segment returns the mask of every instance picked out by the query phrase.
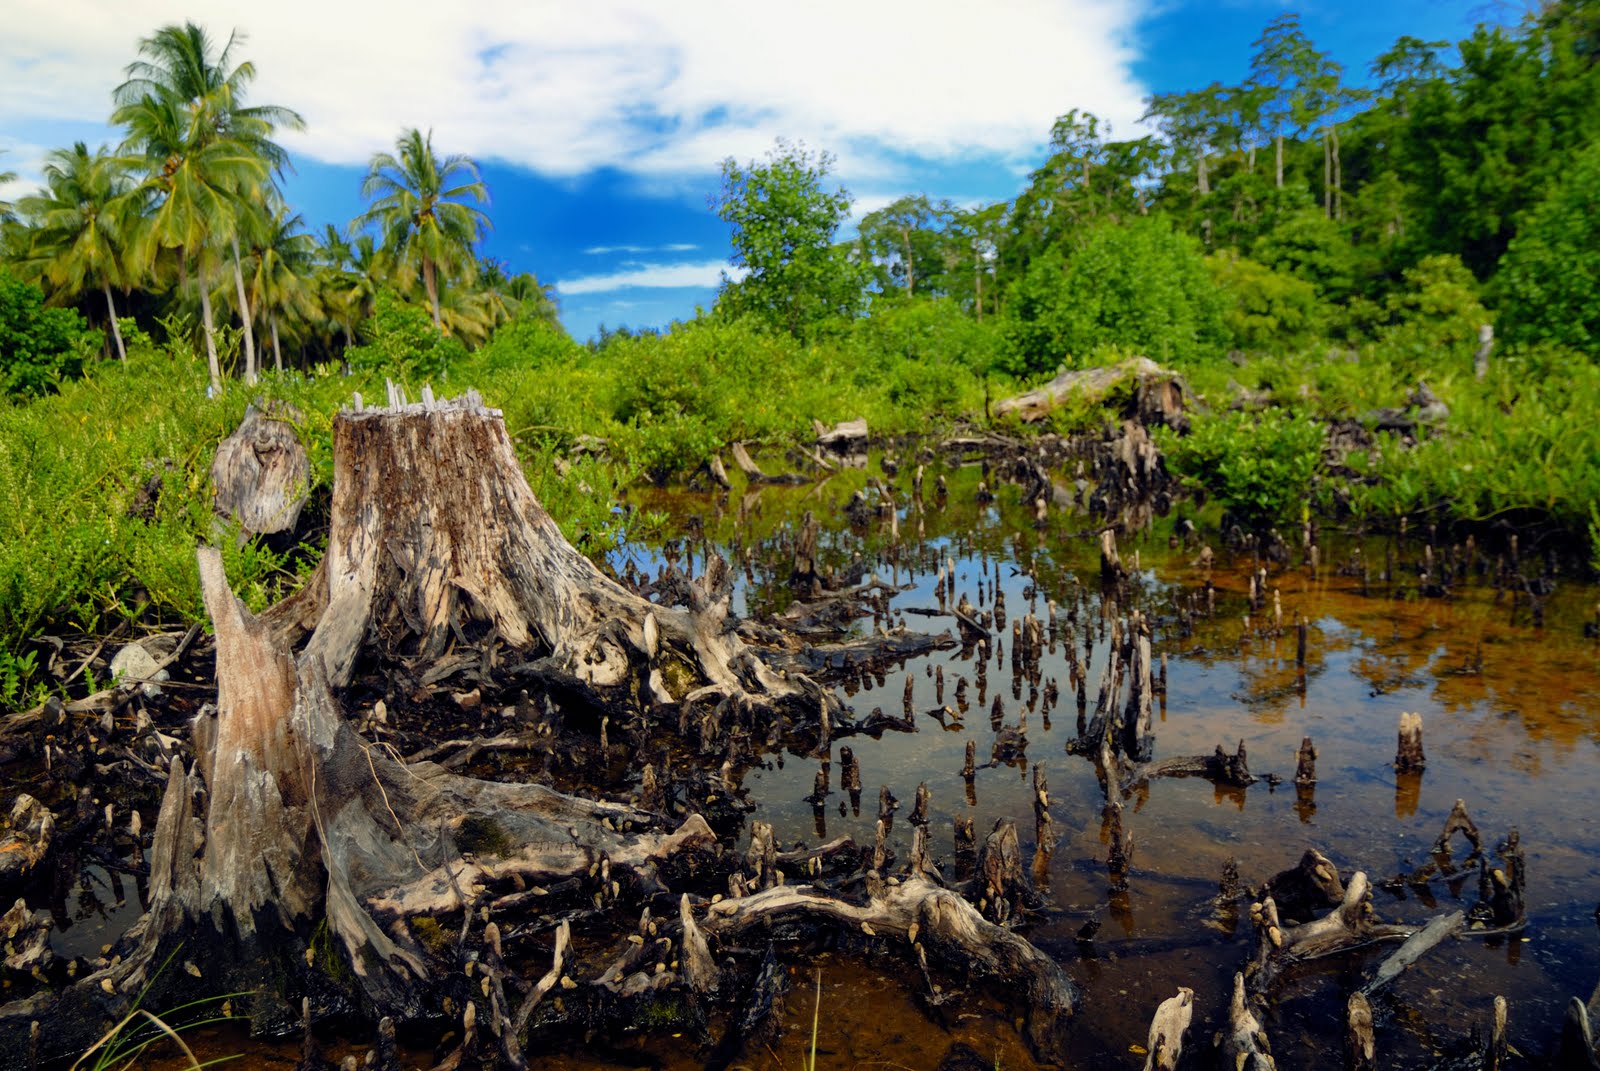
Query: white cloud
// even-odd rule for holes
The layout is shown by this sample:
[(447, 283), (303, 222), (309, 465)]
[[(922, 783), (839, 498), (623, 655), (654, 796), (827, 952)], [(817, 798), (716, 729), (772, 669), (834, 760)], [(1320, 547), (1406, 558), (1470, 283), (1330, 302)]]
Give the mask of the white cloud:
[[(254, 60), (260, 75), (251, 99), (293, 106), (307, 118), (307, 132), (284, 137), (291, 150), (331, 163), (363, 163), (407, 126), (435, 129), (438, 148), (505, 160), (561, 177), (608, 166), (666, 186), (676, 177), (709, 172), (723, 157), (758, 158), (779, 135), (838, 153), (838, 172), (848, 183), (897, 178), (912, 158), (953, 161), (984, 153), (1008, 162), (1036, 151), (1055, 116), (1075, 106), (1093, 111), (1125, 129), (1140, 115), (1143, 89), (1131, 75), (1132, 33), (1147, 0), (874, 0), (816, 0), (801, 6), (726, 0), (604, 0), (466, 4), (448, 10), (418, 0), (326, 2), (212, 0), (202, 7), (204, 22), (219, 37), (235, 26), (249, 35), (240, 55)], [(101, 119), (141, 36), (195, 12), (189, 0), (12, 0), (0, 44), (0, 130), (44, 122)]]
[(657, 246), (646, 246), (630, 244), (612, 245), (599, 245), (586, 248), (583, 252), (589, 255), (605, 255), (617, 253), (624, 253), (636, 255), (644, 254), (686, 252), (697, 250), (699, 246), (692, 243), (670, 243)]
[(711, 288), (719, 286), (724, 273), (735, 279), (742, 278), (743, 269), (731, 268), (722, 260), (693, 263), (667, 264), (644, 264), (614, 272), (583, 276), (556, 282), (555, 289), (564, 296), (609, 292), (637, 288)]

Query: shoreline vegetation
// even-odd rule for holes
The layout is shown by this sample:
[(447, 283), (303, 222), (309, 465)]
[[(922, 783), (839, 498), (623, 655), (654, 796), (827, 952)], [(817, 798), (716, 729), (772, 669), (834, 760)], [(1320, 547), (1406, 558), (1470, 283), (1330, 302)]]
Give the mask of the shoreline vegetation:
[[(1586, 121), (1600, 112), (1591, 5), (1554, 3), (1512, 30), (1482, 28), (1455, 46), (1403, 37), (1356, 80), (1317, 50), (1291, 14), (1267, 25), (1246, 83), (1151, 98), (1149, 118), (1162, 134), (1114, 141), (1094, 116), (1070, 111), (1054, 125), (1047, 159), (1015, 200), (968, 210), (912, 195), (864, 217), (855, 238), (840, 238), (852, 198), (830, 180), (831, 157), (781, 140), (765, 161), (726, 161), (714, 210), (731, 226), (735, 267), (714, 308), (663, 331), (606, 331), (584, 346), (562, 331), (548, 287), (478, 255), (489, 195), (471, 159), (436, 153), (431, 132), (407, 131), (374, 159), (362, 189), (372, 206), (348, 228), (311, 235), (276, 186), (289, 158), (273, 137), (303, 124), (292, 110), (247, 101), (255, 70), (238, 35), (222, 43), (194, 24), (166, 26), (144, 40), (112, 102), (124, 143), (52, 153), (41, 191), (0, 208), (0, 705), (36, 703), (46, 686), (36, 636), (199, 618), (202, 603), (190, 548), (217, 535), (207, 480), (210, 455), (255, 400), (291, 404), (311, 459), (311, 502), (296, 539), (222, 539), (238, 589), (257, 607), (293, 588), (321, 553), (334, 411), (391, 379), (410, 391), (475, 388), (502, 410), (535, 489), (583, 549), (598, 553), (626, 538), (636, 519), (616, 504), (630, 483), (688, 479), (735, 443), (778, 452), (810, 441), (812, 423), (865, 419), (875, 439), (979, 429), (1028, 434), (993, 405), (1066, 370), (1148, 357), (1182, 375), (1196, 396), (1187, 434), (1159, 433), (1159, 447), (1212, 523), (1297, 526), (1308, 516), (1368, 529), (1433, 527), (1536, 542), (1591, 570), (1600, 567), (1600, 380), (1594, 288), (1577, 284), (1600, 270), (1593, 191), (1600, 187), (1600, 147)], [(1125, 396), (1065, 404), (1031, 427), (1072, 435), (1117, 423)]]
[[(1600, 65), (1592, 62), (1591, 6), (1557, 2), (1513, 29), (1480, 29), (1457, 45), (1401, 38), (1358, 86), (1285, 15), (1264, 29), (1249, 82), (1150, 98), (1149, 119), (1163, 134), (1116, 141), (1093, 116), (1071, 111), (1052, 128), (1049, 155), (1015, 200), (968, 210), (914, 195), (865, 216), (854, 239), (841, 239), (851, 196), (829, 180), (830, 155), (780, 141), (765, 161), (725, 163), (715, 210), (730, 226), (736, 268), (714, 307), (662, 331), (606, 331), (585, 346), (560, 329), (549, 287), (479, 255), (489, 195), (471, 158), (438, 154), (430, 133), (410, 129), (372, 163), (362, 188), (372, 207), (347, 227), (309, 235), (274, 181), (290, 161), (274, 135), (303, 122), (292, 110), (245, 102), (254, 74), (241, 37), (220, 43), (195, 24), (164, 27), (143, 42), (114, 99), (121, 146), (54, 151), (40, 191), (0, 210), (0, 705), (40, 699), (36, 635), (198, 618), (201, 598), (190, 547), (214, 536), (205, 466), (253, 399), (293, 404), (312, 462), (312, 500), (298, 545), (247, 540), (230, 551), (229, 574), (256, 606), (291, 587), (319, 554), (333, 413), (357, 391), (376, 398), (387, 378), (411, 390), (473, 387), (502, 409), (535, 487), (583, 548), (600, 552), (628, 535), (617, 493), (635, 480), (683, 480), (735, 442), (777, 451), (809, 441), (811, 422), (865, 418), (875, 438), (977, 427), (1021, 434), (1019, 423), (990, 417), (994, 403), (1064, 371), (1145, 356), (1182, 374), (1198, 398), (1188, 435), (1162, 434), (1166, 463), (1233, 523), (1298, 525), (1306, 511), (1360, 528), (1437, 527), (1555, 537), (1564, 554), (1600, 568), (1600, 372), (1595, 361), (1600, 236), (1589, 201), (1600, 186)], [(1065, 405), (1036, 426), (1075, 435), (1121, 418), (1110, 405)]]

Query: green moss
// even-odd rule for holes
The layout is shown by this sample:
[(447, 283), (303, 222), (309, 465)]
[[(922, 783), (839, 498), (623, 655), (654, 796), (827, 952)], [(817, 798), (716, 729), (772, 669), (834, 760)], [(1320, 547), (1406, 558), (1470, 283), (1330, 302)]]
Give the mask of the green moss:
[(514, 846), (513, 841), (501, 825), (491, 818), (479, 815), (469, 815), (463, 819), (456, 835), (457, 844), (460, 850), (480, 855), (506, 855)]
[(694, 669), (683, 660), (669, 655), (663, 658), (660, 668), (664, 684), (669, 692), (675, 700), (680, 700), (699, 684), (699, 678)]
[(435, 918), (423, 916), (410, 919), (409, 924), (413, 933), (424, 947), (437, 956), (443, 957), (449, 954), (452, 941), (451, 936)]

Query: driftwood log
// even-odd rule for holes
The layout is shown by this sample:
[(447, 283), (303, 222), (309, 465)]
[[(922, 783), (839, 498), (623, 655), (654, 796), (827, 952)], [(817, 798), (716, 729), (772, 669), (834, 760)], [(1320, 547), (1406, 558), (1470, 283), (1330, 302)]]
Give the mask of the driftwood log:
[(995, 417), (1013, 416), (1027, 423), (1041, 420), (1057, 407), (1068, 402), (1101, 403), (1120, 387), (1131, 382), (1134, 386), (1135, 413), (1147, 422), (1165, 423), (1181, 430), (1187, 427), (1184, 412), (1186, 401), (1192, 397), (1187, 386), (1177, 374), (1144, 357), (1138, 357), (1113, 365), (1087, 369), (1064, 371), (1039, 388), (999, 402), (994, 407)]

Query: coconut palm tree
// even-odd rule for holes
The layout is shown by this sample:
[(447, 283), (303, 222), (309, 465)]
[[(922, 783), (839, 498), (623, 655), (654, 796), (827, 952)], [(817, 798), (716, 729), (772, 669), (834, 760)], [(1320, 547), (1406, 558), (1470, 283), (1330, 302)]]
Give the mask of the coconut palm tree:
[(357, 223), (376, 225), (386, 249), (400, 262), (419, 269), (436, 328), (443, 330), (440, 296), (440, 271), (460, 270), (469, 277), (477, 264), (472, 248), (488, 225), (488, 216), (465, 199), (486, 205), (489, 197), (475, 161), (463, 155), (437, 156), (431, 142), (431, 131), (426, 135), (414, 128), (399, 136), (395, 154), (381, 152), (373, 157), (362, 185), (362, 197), (376, 200)]
[[(0, 199), (0, 223), (8, 222), (14, 217), (14, 206), (9, 202)], [(0, 171), (0, 187), (16, 180), (18, 176), (15, 171)]]
[(112, 290), (127, 283), (125, 267), (132, 184), (120, 161), (103, 147), (91, 153), (81, 140), (70, 149), (54, 150), (46, 159), (44, 190), (19, 202), (20, 211), (32, 222), (32, 253), (38, 262), (41, 276), (51, 285), (54, 301), (71, 301), (87, 289), (100, 289), (106, 303), (109, 330), (119, 358), (127, 360)]
[(316, 244), (314, 239), (303, 231), (303, 218), (298, 214), (291, 216), (286, 208), (280, 205), (275, 209), (266, 238), (255, 250), (251, 283), (252, 302), (247, 303), (267, 317), (272, 345), (275, 370), (283, 370), (279, 322), (286, 316), (301, 320), (310, 318), (315, 306), (312, 296), (311, 283), (315, 266)]
[[(287, 156), (271, 137), (278, 126), (303, 127), (303, 120), (291, 110), (270, 105), (246, 106), (243, 99), (256, 70), (248, 61), (233, 64), (233, 52), (243, 39), (235, 33), (218, 52), (204, 29), (192, 23), (165, 26), (140, 42), (140, 57), (126, 69), (127, 79), (115, 92), (112, 120), (130, 131), (123, 149), (144, 166), (154, 209), (137, 247), (142, 259), (153, 261), (161, 249), (176, 250), (182, 275), (192, 261), (196, 271), (213, 392), (221, 387), (211, 303), (212, 278), (223, 240), (233, 244), (253, 202), (259, 202), (272, 172), (284, 166)], [(242, 264), (235, 248), (234, 271), (249, 355), (253, 359), (253, 338), (244, 293)]]

